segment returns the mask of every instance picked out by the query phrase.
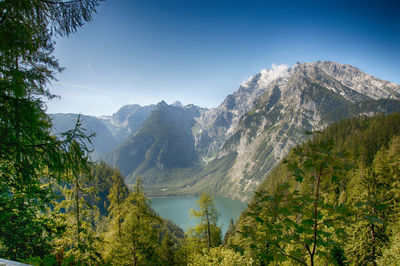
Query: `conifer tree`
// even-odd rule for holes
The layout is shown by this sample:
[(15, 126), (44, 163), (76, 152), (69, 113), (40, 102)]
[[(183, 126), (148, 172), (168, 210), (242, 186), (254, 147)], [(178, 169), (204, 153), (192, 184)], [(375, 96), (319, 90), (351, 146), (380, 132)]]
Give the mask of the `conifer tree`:
[(66, 184), (62, 190), (64, 198), (60, 203), (56, 204), (56, 209), (60, 211), (59, 218), (60, 223), (65, 225), (65, 231), (61, 237), (55, 240), (55, 244), (58, 250), (62, 252), (67, 260), (73, 261), (76, 263), (95, 263), (101, 261), (100, 254), (96, 249), (96, 245), (99, 240), (96, 234), (94, 227), (99, 215), (96, 206), (91, 206), (86, 200), (86, 198), (93, 198), (96, 192), (95, 187), (87, 186), (87, 179), (90, 179), (89, 172), (89, 163), (79, 144), (74, 140), (68, 151), (68, 158), (71, 163), (67, 173), (66, 180), (71, 182)]
[(232, 240), (230, 238), (234, 236), (235, 232), (235, 225), (233, 219), (230, 219), (230, 223), (227, 231), (225, 234), (224, 241), (223, 241), (225, 246), (230, 246), (232, 244)]
[[(51, 201), (52, 195), (48, 185), (43, 184), (44, 177), (51, 180), (60, 177), (68, 166), (65, 156), (67, 145), (66, 141), (59, 141), (50, 134), (51, 122), (45, 111), (44, 98), (50, 99), (55, 97), (46, 87), (56, 74), (62, 70), (59, 64), (52, 54), (54, 49), (54, 42), (52, 38), (54, 34), (67, 35), (73, 32), (86, 21), (91, 20), (91, 15), (97, 4), (97, 0), (81, 0), (64, 2), (60, 0), (47, 1), (43, 0), (2, 0), (0, 4), (0, 155), (0, 244), (0, 256), (12, 259), (34, 256), (43, 256), (50, 251), (50, 243), (57, 229), (51, 216), (46, 216), (46, 207)], [(70, 135), (69, 143), (74, 139), (78, 139), (78, 135)]]
[(161, 259), (163, 265), (175, 265), (175, 260), (174, 256), (175, 254), (175, 250), (174, 248), (175, 244), (172, 240), (168, 232), (165, 232), (165, 236), (163, 238), (161, 242), (160, 249), (160, 261)]
[(391, 233), (389, 229), (391, 224), (395, 224), (399, 219), (397, 202), (399, 201), (398, 195), (399, 191), (398, 187), (399, 146), (399, 137), (395, 136), (390, 143), (389, 149), (383, 148), (375, 155), (371, 166), (360, 164), (357, 170), (353, 174), (349, 188), (349, 194), (350, 200), (354, 205), (357, 214), (357, 218), (348, 229), (352, 235), (347, 247), (352, 263), (370, 263), (376, 265), (378, 260), (383, 254), (383, 250), (388, 244)]
[(123, 177), (117, 169), (114, 169), (111, 178), (112, 182), (112, 186), (108, 195), (108, 199), (110, 204), (108, 208), (108, 225), (107, 232), (105, 232), (105, 241), (106, 247), (103, 252), (103, 256), (106, 261), (111, 261), (113, 256), (114, 248), (116, 243), (122, 243), (122, 224), (124, 220), (124, 215), (126, 215), (126, 210), (124, 209), (124, 205), (125, 201), (129, 194), (127, 187), (125, 185)]
[(221, 228), (217, 225), (219, 214), (214, 205), (213, 199), (208, 193), (202, 194), (197, 202), (200, 210), (191, 209), (190, 213), (191, 217), (195, 218), (200, 219), (200, 222), (193, 228), (189, 230), (189, 234), (201, 240), (205, 243), (207, 247), (215, 247), (221, 244)]
[[(149, 200), (144, 194), (141, 180), (138, 179), (132, 192), (131, 191), (123, 204), (122, 216), (122, 220), (120, 232), (121, 236), (119, 237), (118, 232), (119, 228), (115, 226), (111, 228), (114, 238), (110, 239), (111, 248), (108, 254), (107, 261), (112, 264), (125, 265), (139, 265), (158, 264), (160, 259), (157, 253), (159, 244), (159, 233), (155, 225), (161, 223), (161, 219), (151, 210)], [(117, 215), (113, 219), (119, 219)]]

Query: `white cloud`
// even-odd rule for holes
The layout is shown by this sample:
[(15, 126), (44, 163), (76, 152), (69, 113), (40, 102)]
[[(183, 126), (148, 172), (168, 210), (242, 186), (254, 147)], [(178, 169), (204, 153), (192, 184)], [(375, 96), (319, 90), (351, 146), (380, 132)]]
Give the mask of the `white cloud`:
[[(288, 66), (284, 64), (279, 65), (273, 64), (272, 63), (271, 69), (265, 69), (265, 68), (260, 71), (261, 76), (257, 82), (258, 85), (264, 87), (271, 83), (274, 80), (280, 77), (285, 77), (288, 73)], [(252, 81), (255, 77), (256, 76), (252, 76), (240, 84), (244, 87), (247, 87)]]
[(268, 70), (266, 69), (262, 69), (260, 72), (261, 76), (257, 84), (264, 87), (268, 85), (274, 80), (278, 78), (286, 76), (288, 73), (288, 66), (284, 64), (280, 65), (272, 64), (272, 69)]

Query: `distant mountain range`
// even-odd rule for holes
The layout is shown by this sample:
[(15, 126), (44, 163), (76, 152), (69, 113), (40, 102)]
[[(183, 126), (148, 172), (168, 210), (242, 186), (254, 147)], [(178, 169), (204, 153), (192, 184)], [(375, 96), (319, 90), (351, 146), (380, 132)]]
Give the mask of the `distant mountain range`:
[[(234, 94), (228, 95), (219, 107), (210, 109), (190, 105), (184, 106), (179, 102), (169, 105), (164, 102), (149, 106), (129, 105), (124, 106), (110, 117), (82, 116), (83, 126), (98, 135), (93, 141), (94, 148), (93, 159), (102, 160), (113, 166), (118, 167), (125, 177), (128, 184), (133, 184), (136, 178), (142, 178), (148, 194), (152, 196), (193, 194), (205, 191), (218, 195), (246, 201), (263, 179), (289, 150), (306, 139), (305, 131), (321, 130), (331, 123), (347, 117), (383, 113), (400, 112), (400, 85), (381, 80), (365, 73), (353, 66), (329, 62), (315, 62), (313, 63), (298, 63), (289, 68), (283, 65), (274, 67), (270, 70), (263, 70), (242, 83)], [(61, 132), (73, 127), (78, 114), (52, 114), (54, 133)]]

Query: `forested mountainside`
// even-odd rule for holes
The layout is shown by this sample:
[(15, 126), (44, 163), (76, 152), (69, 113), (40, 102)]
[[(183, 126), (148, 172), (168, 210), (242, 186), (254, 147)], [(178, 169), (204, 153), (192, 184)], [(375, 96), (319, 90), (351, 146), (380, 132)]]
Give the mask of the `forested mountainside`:
[[(172, 195), (193, 194), (208, 190), (214, 194), (244, 201), (249, 200), (253, 192), (269, 172), (288, 152), (294, 146), (306, 139), (305, 131), (319, 130), (334, 122), (347, 117), (385, 113), (400, 112), (400, 85), (378, 79), (363, 72), (355, 67), (331, 62), (316, 62), (314, 63), (298, 63), (289, 68), (285, 66), (275, 66), (270, 70), (263, 70), (240, 85), (237, 91), (227, 97), (218, 108), (207, 109), (191, 105), (184, 106), (179, 103), (168, 105), (163, 101), (155, 106), (143, 107), (136, 105), (125, 106), (110, 118), (103, 118), (103, 123), (112, 133), (118, 144), (107, 154), (103, 153), (102, 160), (115, 167), (119, 168), (125, 176), (128, 184), (133, 184), (138, 177), (142, 178), (144, 186), (149, 195)], [(55, 128), (59, 123), (54, 119)], [(130, 128), (125, 125), (135, 125)], [(122, 141), (122, 135), (127, 137)]]
[(400, 218), (398, 206), (400, 191), (400, 114), (369, 117), (364, 116), (350, 119), (345, 119), (328, 127), (320, 133), (315, 133), (312, 139), (292, 149), (288, 156), (265, 178), (258, 188), (247, 209), (227, 234), (225, 241), (227, 245), (251, 257), (259, 264), (268, 264), (276, 261), (309, 265), (312, 259), (315, 265), (325, 264), (340, 265), (348, 264), (353, 265), (371, 264), (388, 265), (396, 265), (400, 262), (398, 258), (400, 230)]

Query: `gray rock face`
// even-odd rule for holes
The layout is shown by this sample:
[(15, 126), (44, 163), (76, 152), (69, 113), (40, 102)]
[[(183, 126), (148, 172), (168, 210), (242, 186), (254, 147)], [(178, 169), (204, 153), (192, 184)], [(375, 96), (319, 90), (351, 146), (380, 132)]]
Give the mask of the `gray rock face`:
[[(374, 99), (375, 100), (384, 98), (389, 99), (400, 99), (399, 85), (375, 78), (350, 65), (344, 65), (332, 62), (318, 62), (314, 63), (298, 63), (290, 68), (284, 65), (273, 65), (271, 70), (264, 69), (259, 73), (251, 77), (240, 85), (237, 91), (227, 97), (219, 107), (206, 110), (196, 119), (196, 124), (193, 129), (195, 140), (196, 149), (206, 162), (218, 155), (221, 148), (224, 144), (235, 132), (240, 118), (246, 113), (252, 109), (256, 100), (264, 93), (271, 94), (271, 98), (268, 104), (270, 108), (282, 97), (281, 90), (290, 79), (291, 83), (286, 94), (296, 93), (298, 94), (300, 87), (296, 89), (296, 77), (300, 78), (305, 75), (310, 79), (321, 84), (325, 88), (337, 94), (350, 102), (360, 102)], [(294, 97), (284, 98), (291, 101)], [(297, 102), (297, 108), (302, 103)]]
[(275, 80), (287, 76), (288, 72), (287, 66), (283, 65), (276, 66), (274, 64), (271, 70), (263, 69), (260, 73), (250, 78), (239, 86), (238, 90), (232, 94), (227, 96), (223, 103), (219, 107), (203, 111), (200, 117), (196, 118), (197, 123), (193, 129), (196, 148), (205, 159), (217, 155), (224, 142), (233, 134), (237, 126), (240, 117), (248, 111), (252, 109), (255, 100), (264, 93), (269, 84)]
[[(343, 118), (362, 113), (371, 115), (378, 112), (385, 112), (400, 111), (399, 101), (375, 101), (379, 99), (399, 99), (400, 86), (389, 82), (380, 80), (364, 73), (355, 67), (329, 62), (317, 62), (313, 63), (297, 64), (285, 71), (285, 75), (277, 77), (258, 90), (264, 92), (253, 105), (254, 107), (251, 111), (244, 114), (239, 120), (232, 136), (225, 141), (223, 148), (217, 156), (222, 157), (232, 152), (236, 152), (237, 156), (231, 169), (225, 177), (225, 185), (218, 193), (222, 195), (241, 200), (248, 200), (251, 194), (275, 165), (286, 155), (292, 147), (305, 140), (305, 131), (320, 130), (338, 118)], [(260, 74), (254, 76), (253, 80), (258, 78)], [(253, 86), (254, 82), (248, 85)], [(339, 115), (338, 110), (342, 110)]]
[(118, 143), (122, 143), (124, 141), (132, 134), (138, 130), (150, 115), (154, 109), (155, 105), (143, 106), (135, 104), (130, 105), (126, 105), (122, 107), (115, 113), (109, 118), (103, 119), (108, 128), (110, 129)]
[[(271, 70), (263, 70), (240, 84), (238, 90), (226, 97), (219, 107), (210, 109), (189, 105), (183, 106), (179, 101), (169, 105), (164, 102), (148, 106), (130, 105), (124, 106), (111, 117), (87, 118), (84, 126), (90, 129), (95, 128), (100, 138), (95, 144), (95, 150), (100, 155), (109, 154), (103, 158), (113, 166), (117, 166), (126, 177), (128, 185), (140, 176), (149, 189), (158, 193), (162, 190), (165, 195), (191, 194), (206, 191), (223, 196), (246, 201), (272, 168), (289, 152), (291, 148), (305, 140), (305, 131), (319, 130), (340, 119), (358, 115), (372, 115), (378, 113), (400, 112), (400, 85), (378, 79), (361, 71), (357, 67), (330, 62), (316, 62), (312, 63), (298, 63), (289, 68), (285, 65), (273, 66)], [(53, 119), (55, 128), (65, 124), (69, 118), (55, 115)]]
[(353, 66), (349, 65), (344, 65), (332, 62), (316, 62), (315, 65), (320, 68), (325, 72), (340, 82), (345, 86), (359, 93), (367, 96), (375, 100), (384, 98), (389, 99), (400, 99), (400, 85), (387, 81), (382, 80), (374, 77), (363, 72), (359, 69)]

